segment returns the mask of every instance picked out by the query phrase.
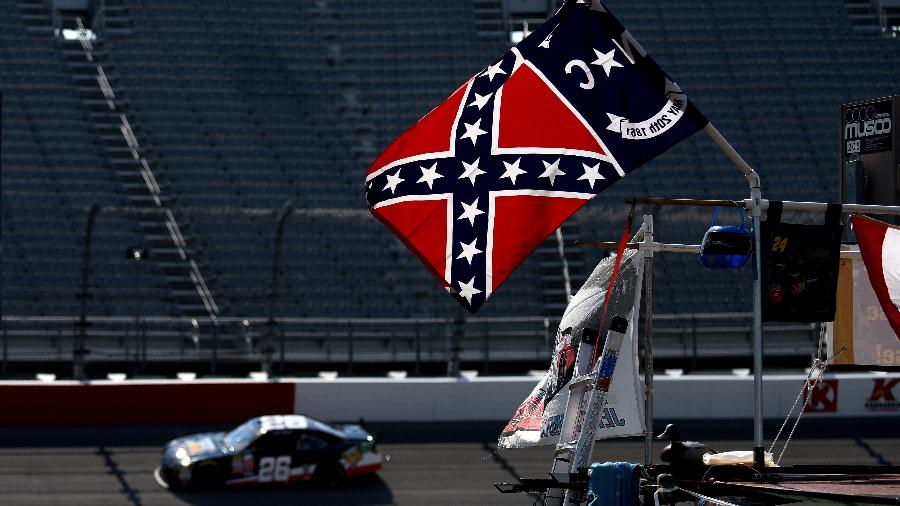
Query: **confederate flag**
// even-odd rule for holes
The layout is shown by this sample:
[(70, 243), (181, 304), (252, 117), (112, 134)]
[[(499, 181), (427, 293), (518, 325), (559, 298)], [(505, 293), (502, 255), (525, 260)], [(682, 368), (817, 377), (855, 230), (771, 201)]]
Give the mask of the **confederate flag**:
[(373, 215), (386, 224), (468, 310), (475, 312), (535, 247), (592, 197), (640, 166), (706, 125), (707, 121), (677, 86), (600, 2), (569, 1), (544, 25), (468, 81), (386, 148), (369, 168), (366, 180), (367, 196)]
[(886, 316), (898, 339), (900, 339), (900, 228), (862, 215), (853, 215), (851, 219), (858, 242), (860, 251), (872, 286)]

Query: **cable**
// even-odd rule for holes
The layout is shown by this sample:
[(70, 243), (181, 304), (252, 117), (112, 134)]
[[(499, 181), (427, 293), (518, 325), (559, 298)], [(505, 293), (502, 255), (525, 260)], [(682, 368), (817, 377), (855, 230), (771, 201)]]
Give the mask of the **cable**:
[(690, 491), (676, 486), (675, 489), (682, 492), (704, 501), (721, 506), (738, 506), (740, 505), (726, 501), (714, 498)]

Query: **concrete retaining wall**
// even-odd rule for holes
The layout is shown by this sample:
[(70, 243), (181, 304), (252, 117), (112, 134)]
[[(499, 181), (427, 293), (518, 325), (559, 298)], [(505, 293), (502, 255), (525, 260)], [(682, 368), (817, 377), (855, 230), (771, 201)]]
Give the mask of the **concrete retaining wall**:
[[(503, 421), (509, 418), (538, 381), (536, 377), (453, 378), (392, 379), (384, 378), (246, 380), (96, 381), (84, 383), (68, 381), (0, 381), (0, 424), (29, 424), (52, 425), (91, 424), (238, 422), (257, 415), (289, 412), (304, 413), (328, 420), (353, 420), (362, 417), (375, 422)], [(656, 377), (654, 410), (656, 419), (724, 419), (753, 418), (753, 379), (746, 376), (708, 376)], [(900, 416), (900, 373), (884, 374), (829, 374), (823, 388), (815, 390), (807, 407), (808, 417), (865, 417)], [(764, 383), (764, 414), (766, 418), (784, 418), (800, 392), (805, 376), (797, 375), (766, 376)]]

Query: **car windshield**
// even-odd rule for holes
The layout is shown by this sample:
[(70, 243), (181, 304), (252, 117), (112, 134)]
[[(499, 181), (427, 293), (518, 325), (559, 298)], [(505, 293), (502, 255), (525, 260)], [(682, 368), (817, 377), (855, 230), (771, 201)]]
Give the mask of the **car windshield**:
[(235, 451), (241, 451), (256, 439), (259, 433), (260, 425), (259, 418), (255, 418), (246, 422), (225, 435), (223, 440), (224, 446)]

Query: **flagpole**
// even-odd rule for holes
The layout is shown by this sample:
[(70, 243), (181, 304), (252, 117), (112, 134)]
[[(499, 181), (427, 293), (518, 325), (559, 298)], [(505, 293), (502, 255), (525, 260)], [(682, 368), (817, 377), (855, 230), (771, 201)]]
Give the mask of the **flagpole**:
[(567, 259), (565, 255), (564, 241), (562, 233), (562, 225), (555, 230), (555, 236), (557, 243), (558, 254), (561, 262), (566, 304), (570, 303), (572, 296), (572, 291), (570, 273)]
[(762, 411), (763, 401), (762, 376), (763, 347), (762, 342), (761, 285), (761, 259), (760, 226), (762, 210), (761, 184), (759, 175), (741, 156), (720, 133), (712, 123), (708, 123), (704, 129), (707, 134), (732, 161), (747, 179), (750, 187), (750, 200), (747, 206), (750, 215), (754, 238), (753, 299), (753, 329), (754, 387), (754, 467), (764, 468), (763, 423), (763, 415)]

